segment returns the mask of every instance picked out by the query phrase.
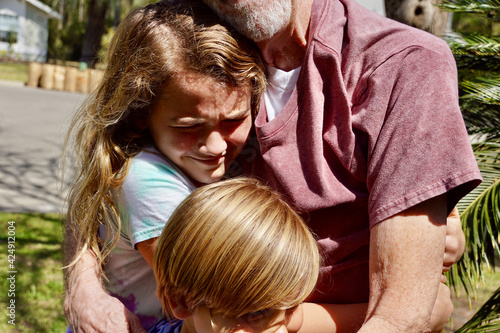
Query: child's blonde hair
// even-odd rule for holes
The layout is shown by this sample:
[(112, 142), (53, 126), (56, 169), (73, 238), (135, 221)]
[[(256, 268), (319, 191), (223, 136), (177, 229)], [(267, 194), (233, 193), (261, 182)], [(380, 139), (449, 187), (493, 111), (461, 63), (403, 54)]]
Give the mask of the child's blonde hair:
[[(111, 43), (108, 55), (108, 63), (102, 83), (76, 115), (69, 132), (66, 147), (66, 154), (70, 152), (69, 144), (70, 138), (74, 141), (74, 153), (78, 159), (77, 177), (69, 193), (70, 200), (67, 221), (71, 224), (81, 249), (80, 254), (89, 249), (94, 252), (101, 267), (104, 260), (116, 243), (120, 230), (120, 221), (109, 190), (122, 184), (132, 158), (147, 144), (152, 143), (149, 131), (138, 124), (144, 123), (160, 87), (179, 72), (187, 70), (213, 78), (223, 86), (236, 87), (251, 87), (251, 102), (253, 113), (257, 111), (261, 95), (265, 88), (265, 69), (258, 50), (241, 36), (220, 22), (210, 9), (197, 0), (166, 0), (132, 12), (119, 26)], [(116, 220), (118, 231), (109, 244), (103, 244), (98, 235), (99, 224), (109, 225), (111, 220)]]
[(283, 310), (298, 306), (313, 290), (317, 280), (320, 263), (317, 243), (307, 227), (296, 213), (273, 191), (256, 180), (245, 178), (236, 178), (204, 186), (194, 191), (180, 204), (167, 223), (158, 241), (154, 257), (154, 271), (158, 285), (157, 294), (166, 313), (172, 313), (168, 300), (184, 302), (190, 310), (202, 305), (227, 317), (238, 317), (246, 313), (271, 308)]

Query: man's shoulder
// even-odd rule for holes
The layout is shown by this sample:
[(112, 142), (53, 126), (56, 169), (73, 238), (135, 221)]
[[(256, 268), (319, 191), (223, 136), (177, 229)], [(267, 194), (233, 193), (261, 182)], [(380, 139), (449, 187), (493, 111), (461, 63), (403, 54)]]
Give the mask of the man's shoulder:
[(340, 58), (344, 68), (351, 62), (362, 63), (367, 65), (376, 66), (396, 54), (408, 49), (417, 48), (427, 49), (435, 53), (449, 54), (449, 48), (444, 40), (426, 32), (387, 18), (371, 11), (358, 4), (353, 0), (328, 1), (322, 0), (323, 8), (317, 7), (316, 11), (320, 10), (315, 19), (313, 40), (326, 48), (328, 48)]
[(334, 77), (341, 78), (343, 88), (348, 95), (352, 97), (351, 102), (355, 103), (365, 90), (369, 80), (374, 74), (381, 75), (374, 82), (390, 84), (384, 77), (399, 71), (406, 71), (410, 67), (416, 70), (425, 71), (429, 64), (438, 63), (443, 64), (442, 69), (451, 75), (455, 75), (456, 67), (454, 59), (450, 49), (444, 40), (426, 32), (387, 18), (373, 12), (350, 0), (316, 0), (312, 15), (309, 47), (304, 66), (323, 77), (323, 81), (328, 82)]

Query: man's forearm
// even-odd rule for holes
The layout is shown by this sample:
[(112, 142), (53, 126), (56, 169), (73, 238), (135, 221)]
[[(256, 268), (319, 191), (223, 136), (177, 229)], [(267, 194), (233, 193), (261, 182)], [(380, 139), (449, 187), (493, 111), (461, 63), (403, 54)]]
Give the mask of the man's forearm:
[(102, 284), (98, 270), (98, 265), (95, 257), (90, 251), (85, 251), (78, 260), (74, 263), (81, 250), (79, 244), (75, 236), (76, 234), (70, 221), (66, 221), (65, 232), (63, 246), (63, 260), (65, 267), (64, 272), (65, 288), (66, 292), (64, 306), (67, 317), (70, 316), (72, 311), (72, 301), (76, 299), (77, 297), (78, 290), (103, 290)]
[(370, 248), (370, 297), (366, 320), (360, 332), (424, 332), (429, 331), (430, 316), (434, 305), (439, 288), (446, 232), (446, 199), (444, 195), (425, 202), (386, 220), (373, 227), (371, 231)]
[(71, 221), (67, 220), (65, 226), (65, 231), (63, 245), (63, 261), (65, 268), (64, 273), (66, 288), (70, 288), (74, 282), (82, 280), (83, 275), (87, 279), (101, 285), (101, 281), (96, 258), (91, 251), (86, 251), (79, 257), (81, 250), (81, 246), (78, 242), (77, 237), (79, 237), (78, 233), (75, 229)]

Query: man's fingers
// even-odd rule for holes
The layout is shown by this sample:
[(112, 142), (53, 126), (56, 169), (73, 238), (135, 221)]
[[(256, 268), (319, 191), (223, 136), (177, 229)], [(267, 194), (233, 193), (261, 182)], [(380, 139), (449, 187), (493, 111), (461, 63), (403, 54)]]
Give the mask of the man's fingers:
[(465, 236), (462, 230), (460, 218), (459, 213), (457, 208), (455, 207), (449, 215), (447, 219), (447, 224), (445, 246), (445, 252), (443, 258), (443, 272), (448, 271), (453, 264), (459, 260), (463, 253), (465, 249)]
[(126, 315), (129, 326), (129, 329), (131, 333), (147, 333), (147, 332), (142, 326), (138, 317), (128, 310), (127, 309), (125, 315)]

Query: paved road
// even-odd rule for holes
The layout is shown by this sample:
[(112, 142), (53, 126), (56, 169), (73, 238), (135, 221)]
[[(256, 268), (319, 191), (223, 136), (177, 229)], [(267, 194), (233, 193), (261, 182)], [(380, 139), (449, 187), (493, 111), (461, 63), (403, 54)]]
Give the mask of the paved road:
[(61, 185), (61, 173), (59, 167), (64, 137), (72, 116), (76, 109), (85, 99), (86, 95), (25, 87), (20, 84), (14, 84), (4, 81), (0, 81), (0, 211), (7, 212), (57, 212), (62, 211), (67, 185)]

